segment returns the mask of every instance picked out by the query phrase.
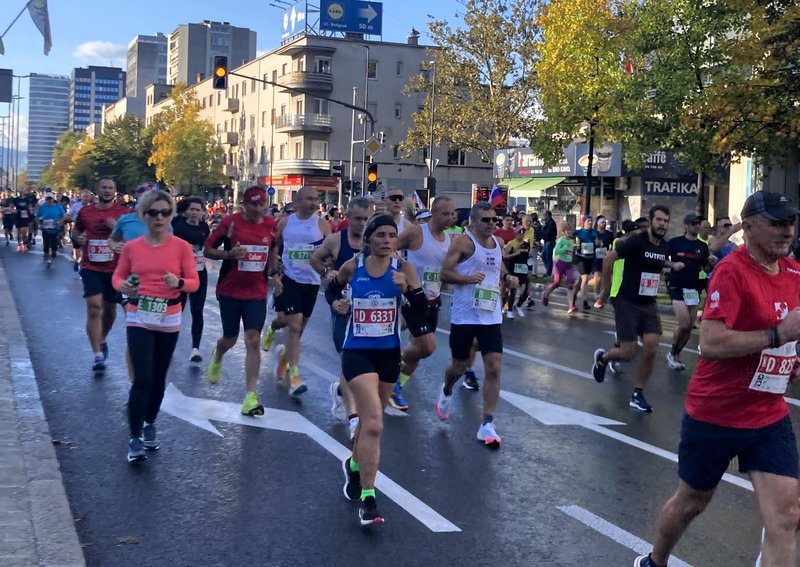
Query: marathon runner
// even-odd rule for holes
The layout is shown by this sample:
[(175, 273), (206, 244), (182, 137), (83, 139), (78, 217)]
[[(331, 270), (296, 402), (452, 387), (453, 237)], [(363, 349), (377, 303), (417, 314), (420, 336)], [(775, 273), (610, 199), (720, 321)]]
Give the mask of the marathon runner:
[(210, 230), (207, 223), (203, 222), (204, 208), (203, 200), (198, 197), (192, 196), (182, 200), (183, 215), (176, 215), (172, 221), (172, 228), (175, 235), (191, 245), (194, 255), (196, 268), (199, 279), (199, 288), (193, 292), (186, 292), (181, 295), (182, 309), (185, 309), (188, 299), (192, 321), (191, 329), (192, 343), (192, 350), (189, 362), (200, 363), (203, 359), (199, 350), (204, 326), (204, 318), (203, 313), (207, 294), (208, 274), (204, 254), (204, 246), (210, 234)]
[(411, 322), (414, 318), (407, 315), (408, 306), (403, 307), (402, 312), (411, 335), (409, 346), (403, 351), (400, 375), (389, 402), (393, 407), (402, 411), (407, 411), (409, 407), (402, 391), (421, 360), (430, 356), (436, 348), (436, 332), (441, 304), (441, 269), (452, 239), (443, 231), (454, 224), (456, 217), (455, 209), (452, 200), (447, 197), (438, 197), (433, 202), (430, 221), (422, 225), (412, 225), (399, 235), (397, 243), (397, 251), (405, 250), (409, 261), (414, 267), (421, 280), (423, 290), (428, 302), (428, 310), (426, 316), (417, 322), (422, 325), (411, 326)]
[[(72, 205), (70, 209), (70, 215), (72, 219), (73, 230), (74, 232), (74, 224), (81, 208), (92, 203), (95, 196), (89, 190), (83, 190), (80, 194), (80, 200), (76, 200)], [(72, 237), (72, 233), (70, 233), (70, 238), (72, 245), (73, 270), (77, 272), (79, 271), (81, 256), (81, 247)]]
[(782, 194), (759, 191), (748, 197), (741, 213), (745, 245), (732, 253), (715, 267), (700, 331), (702, 354), (688, 388), (679, 449), (679, 487), (661, 511), (652, 552), (635, 560), (635, 567), (666, 567), (669, 555), (693, 519), (701, 514), (713, 497), (714, 491), (733, 458), (737, 456), (740, 472), (749, 474), (765, 528), (761, 559), (765, 567), (797, 565), (796, 543), (798, 520), (798, 451), (787, 404), (783, 397), (788, 383), (800, 380), (796, 344), (800, 336), (800, 265), (786, 257), (794, 237), (798, 212)]
[(412, 265), (395, 257), (397, 234), (397, 228), (391, 216), (385, 213), (371, 218), (364, 232), (365, 252), (346, 262), (329, 284), (325, 298), (331, 303), (343, 300), (342, 292), (346, 284), (350, 286), (352, 309), (342, 352), (342, 373), (352, 389), (360, 418), (354, 442), (352, 455), (343, 461), (342, 465), (345, 481), (343, 491), (346, 498), (352, 501), (360, 500), (359, 521), (362, 526), (384, 523), (384, 519), (376, 508), (375, 481), (380, 459), (380, 444), (383, 427), (383, 414), (398, 376), (401, 361), (399, 319), (400, 302), (404, 295), (411, 305), (407, 314), (413, 319), (409, 322), (412, 327), (420, 324), (416, 319), (425, 317), (428, 304)]
[(3, 223), (3, 227), (5, 238), (6, 247), (10, 247), (10, 242), (14, 240), (14, 232), (16, 217), (16, 208), (11, 191), (5, 191), (3, 200), (0, 203), (0, 207), (2, 207)]
[[(223, 261), (216, 288), (223, 333), (212, 352), (207, 371), (207, 380), (215, 385), (221, 377), (222, 359), (225, 353), (237, 343), (241, 323), (244, 329), (246, 354), (245, 361), (246, 394), (241, 410), (242, 414), (251, 416), (264, 415), (264, 408), (260, 401), (257, 389), (261, 358), (259, 347), (259, 335), (266, 319), (268, 282), (268, 275), (276, 272), (277, 257), (275, 245), (276, 233), (275, 221), (262, 215), (267, 203), (266, 191), (257, 185), (245, 190), (243, 201), (243, 212), (237, 212), (223, 218), (206, 241), (204, 249), (205, 257)], [(275, 282), (276, 293), (280, 292), (280, 279)]]
[(38, 232), (38, 217), (39, 199), (32, 187), (27, 189), (25, 199), (27, 200), (30, 213), (28, 229), (27, 242), (28, 247), (31, 248), (35, 246), (35, 239)]
[(17, 245), (17, 252), (27, 252), (29, 242), (28, 235), (28, 231), (31, 220), (31, 207), (27, 196), (19, 195), (13, 199), (16, 211)]
[(398, 236), (401, 234), (412, 225), (402, 214), (405, 197), (402, 189), (398, 187), (390, 187), (385, 198), (385, 204), (386, 212), (392, 216), (394, 221), (397, 225)]
[(560, 287), (562, 280), (566, 280), (567, 290), (567, 299), (568, 307), (567, 314), (571, 314), (577, 311), (575, 304), (575, 297), (576, 291), (574, 286), (575, 278), (573, 264), (573, 258), (575, 245), (572, 232), (572, 227), (565, 223), (562, 229), (562, 235), (558, 240), (552, 251), (552, 260), (554, 264), (552, 268), (554, 278), (553, 283), (548, 286), (542, 295), (542, 303), (545, 307), (549, 305), (549, 297), (551, 293)]
[(96, 184), (98, 203), (80, 208), (72, 234), (73, 241), (82, 248), (81, 275), (87, 308), (86, 332), (94, 355), (93, 372), (104, 373), (108, 354), (107, 337), (115, 321), (118, 295), (112, 284), (112, 276), (118, 260), (109, 244), (108, 239), (119, 217), (128, 212), (126, 208), (115, 203), (116, 185), (111, 177), (101, 177)]
[(576, 293), (581, 295), (584, 310), (588, 310), (591, 308), (587, 298), (589, 283), (589, 279), (593, 274), (593, 270), (596, 258), (595, 251), (598, 241), (597, 231), (593, 227), (593, 221), (592, 216), (583, 216), (582, 227), (574, 232), (576, 250), (575, 251), (575, 263), (578, 269), (580, 276)]
[(45, 203), (38, 208), (38, 217), (42, 228), (43, 246), (43, 258), (48, 269), (52, 266), (52, 262), (57, 254), (59, 243), (59, 238), (65, 219), (69, 217), (66, 212), (60, 204), (55, 202), (52, 191), (45, 192)]
[[(349, 201), (346, 212), (347, 228), (327, 236), (320, 247), (315, 250), (311, 258), (311, 267), (320, 274), (328, 285), (344, 264), (362, 250), (364, 230), (369, 219), (369, 213), (372, 207), (370, 202), (365, 197), (356, 197)], [(359, 420), (354, 397), (346, 380), (342, 379), (330, 385), (333, 418), (343, 421), (347, 418), (350, 441), (354, 439), (356, 428)], [(335, 299), (331, 304), (332, 336), (337, 353), (341, 354), (345, 338), (347, 325), (350, 313), (349, 289), (345, 288), (343, 299)]]
[[(602, 285), (602, 269), (603, 261), (609, 250), (610, 250), (615, 239), (613, 233), (607, 229), (607, 222), (606, 218), (602, 216), (598, 216), (596, 220), (596, 224), (597, 244), (595, 248), (595, 261), (592, 268), (593, 274), (595, 297), (599, 298)], [(596, 300), (595, 304), (595, 308), (602, 308), (602, 303)]]
[(325, 219), (316, 214), (318, 191), (312, 187), (304, 186), (297, 192), (294, 202), (295, 213), (281, 219), (278, 225), (278, 241), (283, 248), (282, 256), (283, 274), (277, 273), (274, 278), (282, 283), (281, 287), (275, 286), (275, 310), (279, 313), (265, 331), (262, 341), (262, 347), (266, 352), (272, 347), (276, 331), (284, 327), (288, 327), (284, 343), (278, 347), (276, 378), (281, 381), (289, 376), (289, 394), (295, 398), (308, 390), (300, 377), (299, 364), (301, 346), (300, 339), (315, 306), (320, 283), (320, 275), (310, 265), (311, 254), (330, 233), (330, 227)]
[(649, 210), (650, 227), (647, 233), (640, 233), (619, 241), (615, 250), (609, 253), (603, 267), (603, 291), (600, 301), (605, 302), (610, 292), (613, 264), (618, 257), (625, 260), (620, 288), (614, 303), (617, 341), (621, 345), (606, 352), (602, 347), (594, 352), (592, 373), (597, 382), (603, 382), (609, 361), (629, 361), (634, 355), (638, 336), (642, 336), (643, 354), (635, 379), (635, 387), (628, 405), (635, 410), (650, 413), (653, 409), (644, 396), (644, 391), (650, 376), (662, 331), (656, 298), (660, 283), (661, 272), (665, 266), (677, 271), (684, 267), (682, 263), (670, 262), (667, 257), (668, 247), (664, 240), (669, 224), (669, 208), (658, 204)]
[(499, 395), (503, 346), (502, 331), (502, 304), (500, 292), (501, 278), (511, 287), (517, 286), (517, 279), (505, 272), (502, 260), (503, 242), (493, 235), (496, 218), (494, 208), (487, 202), (482, 201), (475, 204), (470, 211), (470, 227), (466, 234), (459, 236), (452, 242), (442, 267), (441, 282), (455, 284), (452, 301), (450, 345), (453, 363), (445, 371), (443, 387), (436, 404), (436, 413), (440, 420), (449, 419), (453, 386), (467, 368), (473, 341), (477, 339), (485, 368), (484, 399), (484, 416), (476, 437), (490, 447), (499, 447), (502, 440), (495, 430), (494, 416)]
[[(528, 294), (529, 285), (528, 272), (528, 262), (531, 252), (530, 242), (524, 239), (527, 230), (524, 225), (515, 228), (515, 237), (505, 245), (503, 259), (507, 271), (518, 280), (518, 285), (514, 288), (506, 288), (506, 294), (507, 310), (506, 319), (514, 319), (515, 314), (521, 318), (525, 318), (525, 313), (521, 308)], [(516, 301), (517, 290), (519, 290), (519, 301)]]

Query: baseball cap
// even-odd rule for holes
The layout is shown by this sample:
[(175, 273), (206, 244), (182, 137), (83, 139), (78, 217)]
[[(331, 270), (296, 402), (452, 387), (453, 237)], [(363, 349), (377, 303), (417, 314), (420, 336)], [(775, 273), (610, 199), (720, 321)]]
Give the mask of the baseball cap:
[(426, 209), (422, 210), (417, 213), (415, 218), (418, 220), (422, 220), (433, 217), (432, 216), (432, 214), (429, 210)]
[(247, 189), (244, 194), (244, 202), (248, 204), (255, 205), (266, 202), (266, 191), (262, 188), (258, 186), (254, 186)]
[(148, 182), (146, 182), (139, 185), (136, 190), (136, 195), (139, 195), (147, 191), (154, 189), (154, 185)]
[(759, 214), (770, 220), (787, 220), (798, 214), (798, 209), (792, 206), (786, 196), (782, 194), (764, 191), (758, 191), (748, 197), (741, 212), (742, 219), (744, 219)]
[(690, 212), (684, 217), (684, 221), (683, 221), (685, 225), (688, 225), (696, 221), (704, 220), (703, 219), (703, 217), (698, 214), (694, 212)]

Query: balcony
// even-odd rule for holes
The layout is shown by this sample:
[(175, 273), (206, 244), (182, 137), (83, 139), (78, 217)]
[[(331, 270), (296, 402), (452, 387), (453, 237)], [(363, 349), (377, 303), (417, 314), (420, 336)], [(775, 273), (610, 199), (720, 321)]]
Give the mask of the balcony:
[(297, 174), (320, 175), (330, 176), (331, 161), (327, 160), (301, 159), (285, 159), (283, 160), (276, 160), (273, 165), (273, 172), (281, 174)]
[(225, 177), (232, 178), (236, 178), (237, 176), (237, 170), (236, 166), (232, 165), (224, 165), (223, 168), (223, 174)]
[(278, 117), (276, 121), (276, 131), (285, 133), (298, 132), (331, 132), (332, 128), (331, 121), (331, 116), (326, 114), (286, 114)]
[(308, 72), (297, 72), (289, 73), (280, 77), (278, 82), (284, 86), (311, 91), (326, 92), (332, 92), (333, 88), (333, 79), (332, 74), (328, 73)]
[(223, 106), (223, 112), (239, 113), (239, 98), (227, 98)]
[(238, 133), (234, 132), (224, 132), (222, 138), (222, 144), (233, 146), (238, 146), (239, 142), (239, 137)]

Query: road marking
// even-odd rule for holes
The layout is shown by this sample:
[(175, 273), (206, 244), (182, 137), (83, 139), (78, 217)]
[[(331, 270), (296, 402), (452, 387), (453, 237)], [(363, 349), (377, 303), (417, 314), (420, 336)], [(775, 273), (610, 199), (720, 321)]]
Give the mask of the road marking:
[[(690, 352), (695, 354), (700, 355), (700, 351), (695, 349), (688, 348), (684, 348), (683, 351)], [(672, 346), (671, 344), (667, 343), (660, 342), (658, 346), (669, 348), (673, 347)], [(613, 335), (617, 334), (613, 331), (605, 330), (607, 331), (603, 331), (607, 334)]]
[[(646, 555), (653, 549), (651, 544), (577, 505), (570, 505), (566, 506), (557, 506), (557, 509), (595, 531), (611, 539), (617, 543), (633, 551), (639, 555)], [(668, 562), (671, 567), (692, 567), (691, 565), (673, 556), (670, 556)]]
[[(351, 451), (297, 412), (269, 408), (265, 408), (265, 416), (255, 418), (242, 415), (238, 404), (234, 403), (190, 397), (184, 394), (171, 382), (167, 387), (162, 404), (161, 410), (221, 437), (221, 433), (211, 424), (211, 420), (267, 429), (305, 434), (340, 461), (344, 460), (351, 455)], [(459, 528), (391, 479), (379, 472), (376, 479), (376, 486), (382, 494), (391, 499), (433, 532), (439, 533), (460, 532)]]

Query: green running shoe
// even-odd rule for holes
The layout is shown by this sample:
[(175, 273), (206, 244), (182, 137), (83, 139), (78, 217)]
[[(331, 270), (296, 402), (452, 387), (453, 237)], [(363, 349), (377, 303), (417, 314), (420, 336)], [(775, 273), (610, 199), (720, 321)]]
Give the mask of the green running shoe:
[(216, 384), (220, 380), (221, 374), (221, 361), (217, 361), (216, 356), (216, 350), (214, 350), (211, 355), (209, 364), (207, 370), (207, 378), (208, 382), (212, 384)]
[(261, 403), (257, 392), (248, 392), (244, 399), (241, 411), (242, 415), (255, 416), (260, 416), (264, 415), (264, 408)]
[(261, 340), (261, 346), (262, 350), (266, 351), (270, 350), (273, 344), (275, 337), (276, 332), (270, 323), (267, 327), (267, 329), (264, 333)]

